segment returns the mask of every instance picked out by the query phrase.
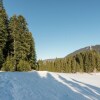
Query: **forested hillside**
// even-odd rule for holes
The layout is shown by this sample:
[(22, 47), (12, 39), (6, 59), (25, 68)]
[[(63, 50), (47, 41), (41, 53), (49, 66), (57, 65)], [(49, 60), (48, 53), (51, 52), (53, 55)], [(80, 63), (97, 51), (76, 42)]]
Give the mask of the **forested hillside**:
[(4, 10), (3, 2), (4, 1), (0, 0), (0, 69), (6, 71), (28, 71), (32, 69), (35, 69), (36, 65), (36, 60), (35, 45), (34, 40), (32, 36), (32, 33), (29, 31), (26, 20), (25, 19), (22, 15), (15, 15), (10, 18), (8, 18), (8, 16), (5, 9)]
[(94, 50), (89, 50), (91, 51), (86, 51), (78, 53), (77, 54), (68, 56), (64, 58), (58, 59), (53, 60), (55, 61), (45, 61), (45, 62), (41, 60), (38, 61), (39, 65), (39, 70), (44, 70), (56, 72), (65, 72), (69, 73), (72, 72), (70, 73), (81, 72), (96, 72), (100, 71), (100, 53), (98, 53), (98, 52)]
[(66, 56), (68, 56), (71, 55), (69, 56), (74, 55), (78, 53), (86, 51), (95, 50), (95, 51), (100, 53), (100, 45), (96, 45), (92, 46), (88, 46), (77, 50)]

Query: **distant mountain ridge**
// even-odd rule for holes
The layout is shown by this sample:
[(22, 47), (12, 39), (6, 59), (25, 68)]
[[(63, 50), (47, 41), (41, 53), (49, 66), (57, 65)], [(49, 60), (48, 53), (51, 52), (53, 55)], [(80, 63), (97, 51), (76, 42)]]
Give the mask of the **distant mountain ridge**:
[(72, 56), (78, 54), (76, 53), (80, 53), (86, 51), (94, 50), (100, 53), (100, 45), (97, 45), (93, 46), (88, 46), (77, 50), (67, 55), (66, 58), (68, 56)]
[[(50, 58), (52, 59), (46, 59), (42, 61), (44, 62), (48, 61), (51, 62), (55, 61), (56, 58)], [(61, 58), (57, 58), (58, 59), (63, 59)]]

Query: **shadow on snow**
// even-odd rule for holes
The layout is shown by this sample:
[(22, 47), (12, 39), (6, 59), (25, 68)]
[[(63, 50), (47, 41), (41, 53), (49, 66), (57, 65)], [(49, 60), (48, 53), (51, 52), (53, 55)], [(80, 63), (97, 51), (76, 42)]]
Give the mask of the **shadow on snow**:
[(53, 77), (52, 74), (48, 73), (47, 73), (45, 77), (41, 77), (37, 72), (31, 72), (27, 73), (25, 72), (21, 73), (23, 72), (15, 72), (14, 73), (9, 72), (7, 73), (0, 73), (0, 100), (88, 100), (90, 99), (95, 100), (99, 100), (100, 98), (100, 88), (95, 87), (88, 84), (83, 83), (76, 80), (72, 79), (72, 81), (70, 81), (66, 79), (59, 75), (58, 79), (59, 78), (62, 82), (60, 82)]

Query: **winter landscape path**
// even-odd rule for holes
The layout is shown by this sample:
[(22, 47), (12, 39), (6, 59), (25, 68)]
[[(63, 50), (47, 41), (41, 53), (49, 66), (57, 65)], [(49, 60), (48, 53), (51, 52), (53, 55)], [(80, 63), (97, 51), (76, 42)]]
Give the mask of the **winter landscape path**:
[(70, 74), (58, 73), (54, 73), (43, 71), (38, 71), (40, 72), (34, 71), (30, 72), (0, 72), (0, 100), (100, 100), (100, 74), (85, 74), (87, 73), (82, 74), (76, 73), (78, 74)]

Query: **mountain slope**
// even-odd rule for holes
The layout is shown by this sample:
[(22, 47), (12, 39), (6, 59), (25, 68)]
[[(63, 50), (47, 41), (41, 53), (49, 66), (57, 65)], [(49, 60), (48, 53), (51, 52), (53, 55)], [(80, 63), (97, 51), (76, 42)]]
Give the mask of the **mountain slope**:
[(87, 51), (94, 50), (100, 53), (100, 45), (97, 45), (93, 46), (88, 46), (75, 51), (72, 53), (66, 56), (72, 56), (77, 54), (81, 52)]
[(0, 75), (0, 100), (91, 100), (99, 100), (100, 98), (100, 81), (97, 80), (100, 80), (100, 75), (98, 75), (92, 74), (94, 75), (86, 74), (69, 74), (57, 73), (43, 72), (39, 72), (33, 71), (35, 72), (13, 72), (15, 73), (7, 72), (1, 72)]

